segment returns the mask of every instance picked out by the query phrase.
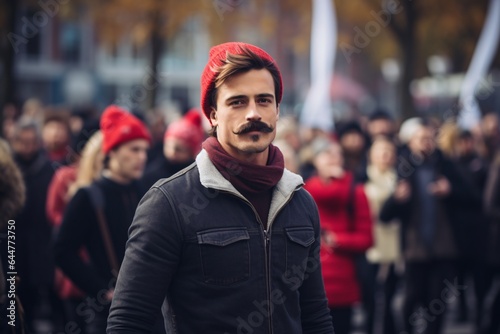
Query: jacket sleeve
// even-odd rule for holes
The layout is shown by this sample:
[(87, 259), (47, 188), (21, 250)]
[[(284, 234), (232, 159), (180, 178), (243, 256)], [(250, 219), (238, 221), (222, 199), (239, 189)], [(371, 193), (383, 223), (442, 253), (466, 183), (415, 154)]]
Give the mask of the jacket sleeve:
[(400, 219), (404, 223), (404, 218), (409, 212), (410, 207), (411, 199), (406, 202), (401, 203), (396, 200), (392, 194), (384, 203), (381, 208), (379, 215), (380, 221), (383, 223), (388, 223), (395, 219)]
[(311, 213), (313, 217), (315, 236), (315, 241), (311, 247), (309, 258), (314, 260), (317, 266), (313, 266), (311, 271), (308, 270), (308, 275), (299, 289), (300, 297), (300, 302), (302, 329), (304, 334), (334, 334), (332, 320), (329, 312), (322, 274), (320, 258), (320, 227), (318, 211), (313, 199), (310, 198)]
[(80, 250), (90, 238), (90, 230), (97, 220), (95, 213), (86, 190), (80, 189), (71, 200), (64, 215), (63, 220), (55, 241), (55, 258), (57, 264), (63, 271), (77, 286), (88, 294), (95, 296), (101, 289), (107, 289), (108, 282), (97, 274), (93, 268), (82, 260), (80, 256)]
[(450, 195), (445, 199), (452, 207), (477, 207), (481, 205), (481, 196), (480, 192), (476, 190), (473, 184), (467, 180), (459, 170), (457, 166), (452, 162), (447, 160), (444, 166), (445, 166), (443, 173), (450, 183), (451, 187)]
[(486, 185), (484, 197), (484, 206), (486, 214), (490, 217), (496, 220), (500, 220), (500, 208), (498, 205), (499, 201), (500, 175), (500, 165), (496, 162), (491, 165), (488, 175)]
[(154, 187), (148, 191), (139, 204), (132, 224), (130, 228), (125, 255), (119, 274), (109, 315), (107, 333), (150, 333), (154, 326), (156, 318), (165, 299), (172, 277), (176, 271), (179, 261), (182, 243), (182, 234), (179, 226), (176, 212), (172, 207), (168, 198), (168, 194), (161, 189)]
[(373, 245), (372, 219), (367, 198), (364, 192), (364, 188), (361, 186), (356, 186), (354, 200), (354, 230), (352, 231), (341, 232), (335, 233), (336, 237), (336, 244), (335, 248), (340, 251), (363, 252)]

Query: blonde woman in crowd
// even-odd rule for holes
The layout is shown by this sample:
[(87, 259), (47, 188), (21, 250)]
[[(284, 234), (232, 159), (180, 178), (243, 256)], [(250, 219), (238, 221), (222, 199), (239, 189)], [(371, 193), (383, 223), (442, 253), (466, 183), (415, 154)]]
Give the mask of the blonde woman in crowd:
[[(400, 249), (399, 240), (400, 226), (397, 220), (390, 223), (382, 223), (379, 218), (380, 209), (389, 196), (393, 193), (396, 186), (397, 176), (395, 167), (396, 159), (396, 146), (391, 140), (384, 136), (379, 136), (374, 138), (373, 142), (368, 153), (369, 162), (366, 170), (367, 178), (364, 188), (369, 204), (373, 222), (374, 246), (369, 249), (366, 254), (368, 262), (371, 264), (370, 268), (372, 287), (371, 299), (366, 307), (368, 314), (368, 333), (374, 332), (374, 318), (377, 313), (379, 319), (383, 319), (383, 328), (382, 333), (389, 334), (395, 333), (394, 320), (391, 304), (396, 291), (398, 279), (396, 265), (400, 257)], [(375, 292), (382, 288), (384, 298), (382, 311), (375, 310)]]

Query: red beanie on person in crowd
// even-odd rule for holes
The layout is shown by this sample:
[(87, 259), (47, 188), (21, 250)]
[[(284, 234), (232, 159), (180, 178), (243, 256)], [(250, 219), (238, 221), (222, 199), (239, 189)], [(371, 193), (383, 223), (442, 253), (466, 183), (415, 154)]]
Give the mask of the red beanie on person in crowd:
[(138, 139), (144, 139), (151, 142), (151, 137), (147, 128), (140, 120), (125, 110), (115, 105), (109, 105), (104, 111), (100, 120), (100, 127), (103, 134), (103, 141), (102, 148), (104, 155), (114, 148), (126, 142)]
[(182, 140), (192, 151), (193, 155), (197, 155), (201, 150), (201, 145), (205, 137), (205, 133), (202, 125), (202, 121), (200, 113), (197, 109), (190, 109), (182, 118), (171, 123), (168, 127), (166, 131), (164, 136), (164, 140), (171, 138), (176, 138)]
[(223, 61), (227, 59), (227, 55), (230, 54), (236, 55), (243, 54), (243, 47), (254, 53), (263, 59), (274, 64), (278, 70), (279, 73), (280, 89), (276, 98), (278, 103), (280, 104), (283, 93), (283, 87), (281, 74), (275, 61), (269, 54), (259, 47), (250, 44), (239, 42), (229, 42), (212, 47), (209, 53), (209, 59), (205, 67), (201, 77), (201, 104), (203, 112), (208, 119), (210, 119), (211, 107), (211, 98), (212, 92), (215, 88), (215, 82), (217, 74), (215, 70), (223, 64)]

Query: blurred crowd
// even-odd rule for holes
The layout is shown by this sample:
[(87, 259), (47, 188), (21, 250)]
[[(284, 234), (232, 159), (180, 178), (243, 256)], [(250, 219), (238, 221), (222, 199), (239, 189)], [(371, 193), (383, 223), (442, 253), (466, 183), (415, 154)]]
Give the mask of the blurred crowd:
[[(497, 286), (500, 276), (500, 130), (498, 111), (484, 113), (480, 124), (469, 131), (459, 128), (453, 119), (416, 117), (399, 122), (384, 110), (374, 110), (370, 115), (337, 122), (333, 132), (304, 128), (292, 117), (283, 115), (278, 122), (274, 144), (284, 153), (286, 168), (301, 175), (319, 210), (322, 232), (321, 260), (326, 291), (337, 334), (353, 332), (354, 311), (360, 304), (364, 314), (362, 330), (367, 333), (444, 333), (446, 315), (452, 307), (455, 311), (453, 321), (474, 323), (474, 333), (500, 334), (500, 293)], [(171, 176), (194, 162), (207, 133), (198, 110), (192, 109), (167, 125), (161, 113), (132, 113), (131, 118), (100, 119), (101, 111), (94, 108), (69, 110), (43, 105), (32, 98), (19, 107), (5, 106), (0, 145), (0, 230), (4, 234), (9, 219), (14, 219), (16, 228), (16, 248), (17, 294), (22, 307), (20, 318), (28, 333), (99, 333), (92, 326), (109, 305), (113, 288), (101, 294), (98, 283), (112, 281), (124, 253), (127, 231), (140, 198), (159, 179)], [(96, 220), (101, 211), (107, 219), (121, 220), (121, 227), (106, 231), (84, 227), (90, 218)], [(129, 140), (145, 140), (144, 146), (131, 147), (127, 153), (117, 150)], [(2, 276), (0, 304), (6, 305), (5, 280)], [(92, 194), (92, 185), (97, 184), (110, 193)], [(397, 293), (404, 295), (402, 308), (394, 308)], [(2, 242), (2, 261), (5, 274), (8, 255)], [(90, 191), (92, 203), (82, 204), (84, 191)], [(135, 134), (126, 140), (115, 135), (120, 131)]]

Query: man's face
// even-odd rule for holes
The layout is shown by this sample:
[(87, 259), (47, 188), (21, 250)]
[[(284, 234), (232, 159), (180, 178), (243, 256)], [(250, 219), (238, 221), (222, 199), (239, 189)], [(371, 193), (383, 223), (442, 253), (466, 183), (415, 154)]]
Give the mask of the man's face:
[(372, 145), (370, 152), (370, 162), (374, 165), (381, 169), (385, 169), (393, 166), (396, 160), (396, 151), (395, 147), (392, 143), (384, 141), (375, 141)]
[(168, 137), (164, 142), (164, 155), (167, 159), (169, 161), (173, 163), (178, 164), (187, 163), (194, 160), (194, 155), (191, 149), (183, 140), (173, 137)]
[(12, 144), (13, 150), (16, 154), (24, 160), (29, 160), (37, 153), (40, 148), (40, 142), (35, 131), (28, 129), (26, 130), (22, 130), (14, 140)]
[(433, 153), (435, 149), (436, 145), (436, 141), (433, 129), (427, 126), (422, 126), (417, 130), (409, 142), (409, 146), (411, 151), (416, 154), (421, 155), (429, 155)]
[(128, 181), (132, 181), (141, 178), (144, 170), (147, 158), (147, 151), (149, 147), (149, 141), (142, 139), (136, 139), (123, 144), (109, 153), (110, 160), (109, 163), (109, 169), (123, 180)]
[(342, 136), (340, 143), (343, 149), (346, 153), (357, 154), (361, 153), (364, 149), (365, 145), (365, 140), (363, 136), (358, 132), (354, 131), (350, 131)]
[(42, 136), (43, 140), (45, 146), (49, 151), (62, 149), (63, 147), (69, 143), (69, 135), (67, 127), (63, 123), (56, 121), (51, 121), (44, 125), (42, 132)]
[(369, 134), (372, 139), (376, 137), (377, 136), (382, 135), (390, 137), (392, 137), (394, 133), (394, 125), (392, 121), (387, 119), (376, 119), (374, 120), (369, 122), (367, 128)]
[(474, 153), (474, 142), (472, 138), (460, 138), (457, 143), (457, 149), (459, 156), (464, 157)]
[[(267, 152), (268, 147), (275, 137), (275, 129), (279, 114), (279, 109), (276, 104), (276, 100), (274, 83), (271, 73), (265, 69), (253, 70), (230, 77), (218, 88), (217, 97), (217, 110), (213, 109), (210, 117), (212, 125), (217, 127), (217, 138), (221, 145), (228, 154), (241, 160), (254, 159), (258, 153)], [(267, 161), (258, 161), (264, 164)]]
[(334, 171), (342, 170), (344, 163), (342, 148), (338, 143), (331, 143), (328, 148), (320, 153), (313, 159), (313, 163), (318, 173), (322, 177), (329, 178), (335, 175), (339, 175)]

